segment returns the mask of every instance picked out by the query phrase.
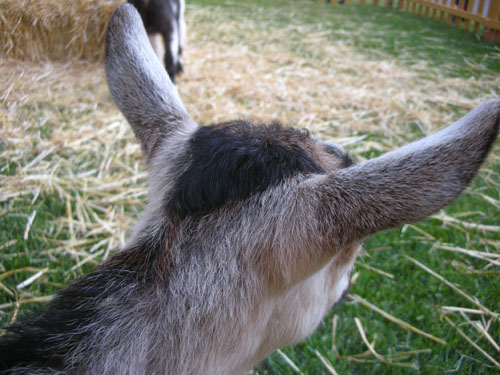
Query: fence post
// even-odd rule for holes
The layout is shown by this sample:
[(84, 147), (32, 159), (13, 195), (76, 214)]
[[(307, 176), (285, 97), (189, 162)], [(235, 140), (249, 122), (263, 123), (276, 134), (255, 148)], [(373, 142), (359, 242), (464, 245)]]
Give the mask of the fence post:
[[(447, 13), (448, 18), (447, 21), (449, 25), (453, 24), (455, 20), (455, 16), (449, 13)], [(455, 0), (451, 0), (451, 7), (454, 7), (455, 5)]]
[(378, 4), (378, 0), (373, 0), (373, 5), (377, 6)]
[[(482, 16), (484, 8), (485, 0), (479, 0), (478, 13), (478, 14)], [(479, 22), (475, 22), (474, 29), (474, 33), (478, 34), (480, 30), (480, 24)]]
[[(465, 9), (464, 10), (468, 12), (473, 13), (475, 0), (468, 0), (470, 1), (466, 1)], [(470, 28), (470, 19), (466, 19), (464, 28), (465, 30), (469, 30)]]
[[(455, 20), (455, 26), (459, 29), (460, 29), (463, 19), (460, 17), (456, 17)], [(463, 10), (465, 4), (465, 0), (459, 0), (458, 7), (459, 10)]]
[[(444, 23), (445, 12), (441, 10), (440, 13), (440, 19), (439, 17), (440, 22)], [(442, 2), (443, 1), (439, 0), (440, 2), (441, 4)]]
[[(492, 19), (493, 20), (500, 20), (500, 1), (491, 1), (488, 13), (488, 18)], [(496, 41), (500, 41), (500, 32), (493, 29), (485, 29), (484, 36), (485, 40)]]

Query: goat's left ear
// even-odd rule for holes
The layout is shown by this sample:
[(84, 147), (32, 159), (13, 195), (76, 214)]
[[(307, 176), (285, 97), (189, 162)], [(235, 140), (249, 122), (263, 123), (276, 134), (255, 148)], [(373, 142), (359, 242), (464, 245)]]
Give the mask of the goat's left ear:
[(105, 67), (109, 88), (113, 99), (132, 127), (135, 134), (141, 144), (143, 154), (147, 162), (151, 159), (153, 151), (165, 137), (171, 136), (178, 132), (189, 132), (194, 130), (197, 126), (188, 115), (175, 87), (170, 80), (164, 68), (154, 52), (146, 33), (140, 16), (135, 8), (130, 4), (122, 4), (117, 8), (109, 21), (106, 40)]
[(316, 212), (320, 227), (316, 229), (325, 236), (330, 244), (338, 248), (360, 240), (375, 232), (418, 220), (430, 215), (456, 199), (472, 180), (494, 143), (498, 133), (500, 117), (500, 101), (489, 101), (478, 106), (463, 118), (455, 123), (435, 134), (369, 161), (323, 176), (313, 178), (305, 184), (313, 189), (312, 201), (317, 202)]

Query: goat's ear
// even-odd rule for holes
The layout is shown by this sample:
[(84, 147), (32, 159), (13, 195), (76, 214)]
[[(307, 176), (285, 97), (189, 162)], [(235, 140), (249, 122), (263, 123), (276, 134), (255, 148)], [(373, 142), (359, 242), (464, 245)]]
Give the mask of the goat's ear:
[(313, 178), (306, 184), (312, 188), (319, 225), (319, 233), (326, 235), (330, 245), (344, 246), (361, 239), (378, 231), (418, 220), (432, 214), (457, 198), (472, 180), (494, 143), (498, 132), (500, 116), (500, 101), (489, 101), (478, 106), (459, 121), (435, 134), (379, 157), (325, 176)]
[(154, 150), (164, 137), (169, 136), (176, 132), (188, 132), (197, 126), (189, 117), (175, 87), (170, 80), (164, 68), (154, 52), (146, 33), (140, 16), (135, 8), (129, 4), (122, 4), (116, 9), (109, 22), (107, 31), (105, 61), (106, 74), (110, 91), (115, 102), (133, 128), (134, 133), (140, 142), (145, 160), (149, 161)]

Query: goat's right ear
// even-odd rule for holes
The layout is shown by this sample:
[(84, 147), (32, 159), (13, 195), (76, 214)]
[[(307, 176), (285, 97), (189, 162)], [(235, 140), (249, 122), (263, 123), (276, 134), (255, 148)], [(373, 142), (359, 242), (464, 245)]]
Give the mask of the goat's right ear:
[(500, 117), (500, 101), (489, 101), (478, 106), (459, 121), (435, 134), (374, 159), (335, 172), (329, 175), (315, 177), (306, 183), (306, 190), (313, 192), (309, 199), (314, 202), (319, 225), (318, 231), (335, 248), (340, 248), (363, 238), (378, 231), (418, 220), (434, 213), (458, 197), (471, 181), (494, 143), (498, 133)]
[(154, 52), (146, 33), (140, 16), (135, 8), (130, 4), (122, 4), (114, 12), (109, 22), (107, 31), (105, 61), (106, 74), (109, 87), (113, 99), (132, 127), (134, 133), (141, 144), (143, 155), (148, 163), (154, 150), (164, 138), (179, 132), (191, 132), (198, 126), (189, 117), (175, 87), (170, 80), (164, 68)]

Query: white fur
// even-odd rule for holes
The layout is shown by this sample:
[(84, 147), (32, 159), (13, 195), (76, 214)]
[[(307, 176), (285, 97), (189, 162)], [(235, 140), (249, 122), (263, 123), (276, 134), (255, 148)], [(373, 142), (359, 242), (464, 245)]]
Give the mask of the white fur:
[(184, 49), (186, 44), (186, 25), (184, 13), (185, 13), (185, 0), (179, 0), (180, 7), (179, 18), (179, 28), (180, 40), (179, 38), (180, 46), (183, 50)]
[(161, 63), (163, 64), (164, 62), (165, 51), (165, 47), (161, 34), (157, 33), (153, 33), (155, 34), (148, 34), (149, 39), (152, 47), (155, 53), (158, 57)]
[(176, 22), (172, 24), (172, 32), (170, 35), (170, 41), (169, 46), (173, 59), (174, 63), (178, 63), (179, 61), (179, 47), (180, 43), (179, 32), (179, 24), (180, 23)]

